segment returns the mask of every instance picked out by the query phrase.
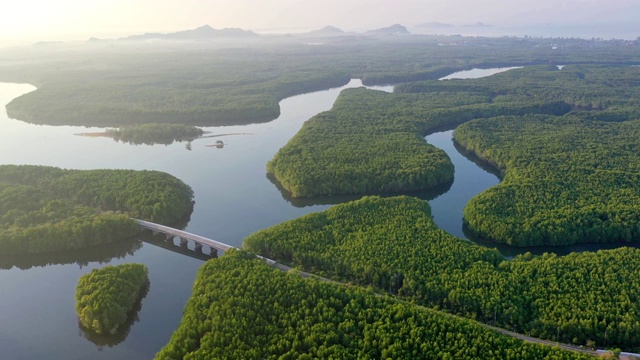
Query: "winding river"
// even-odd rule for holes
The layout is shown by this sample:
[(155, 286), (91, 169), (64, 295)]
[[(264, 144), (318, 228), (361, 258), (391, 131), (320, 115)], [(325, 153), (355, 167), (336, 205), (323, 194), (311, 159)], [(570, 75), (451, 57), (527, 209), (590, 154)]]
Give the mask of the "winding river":
[[(202, 260), (167, 250), (139, 239), (62, 255), (0, 258), (0, 324), (0, 347), (4, 359), (150, 359), (165, 344), (178, 324)], [(76, 136), (77, 133), (99, 132), (105, 129), (67, 126), (55, 127), (29, 124), (8, 118), (4, 110), (0, 111), (0, 164), (36, 164), (78, 169), (121, 168), (158, 170), (170, 173), (183, 180), (194, 189), (196, 204), (186, 230), (239, 247), (243, 239), (253, 232), (308, 213), (323, 210), (334, 204), (358, 197), (336, 197), (311, 201), (290, 199), (265, 176), (265, 165), (273, 156), (300, 128), (305, 120), (320, 112), (329, 110), (341, 90), (362, 85), (359, 80), (353, 80), (343, 87), (296, 96), (280, 101), (281, 117), (269, 123), (205, 128), (211, 135), (232, 134), (238, 135), (194, 140), (188, 147), (184, 142), (165, 145), (133, 145), (115, 142), (111, 139)], [(97, 337), (87, 334), (79, 328), (74, 309), (75, 288), (79, 277), (95, 268), (130, 262), (143, 263), (149, 267), (150, 288), (128, 330), (119, 337)], [(447, 151), (455, 166), (455, 181), (432, 191), (410, 194), (430, 201), (435, 221), (445, 230), (457, 236), (466, 237), (462, 227), (462, 209), (470, 197), (499, 182), (498, 177), (456, 151), (451, 138), (451, 130), (428, 135), (425, 140)], [(5, 104), (15, 97), (35, 89), (29, 84), (0, 84), (0, 104)], [(464, 73), (464, 77), (486, 76), (506, 69), (493, 69), (488, 72)], [(500, 251), (509, 256), (526, 250), (501, 247)], [(224, 139), (224, 148), (209, 147), (218, 139)], [(392, 87), (379, 87), (383, 91), (391, 91)]]
[[(202, 260), (166, 250), (140, 240), (129, 241), (56, 256), (33, 256), (0, 258), (0, 325), (0, 347), (3, 359), (150, 359), (165, 344), (178, 324)], [(361, 81), (354, 80), (344, 87), (296, 96), (280, 101), (281, 116), (272, 122), (259, 124), (204, 128), (212, 135), (227, 134), (239, 135), (193, 140), (188, 148), (185, 143), (151, 146), (119, 143), (107, 138), (94, 138), (74, 135), (79, 133), (100, 132), (105, 129), (68, 126), (50, 126), (34, 125), (7, 118), (3, 105), (17, 96), (35, 90), (33, 86), (21, 84), (0, 84), (0, 103), (3, 109), (0, 115), (0, 164), (36, 164), (78, 169), (121, 168), (158, 170), (174, 174), (194, 189), (196, 204), (186, 230), (240, 247), (243, 239), (253, 232), (308, 213), (328, 208), (331, 203), (294, 206), (265, 176), (265, 164), (300, 128), (305, 120), (320, 112), (329, 110), (342, 89), (361, 86)], [(129, 262), (143, 263), (149, 268), (150, 288), (128, 332), (119, 337), (97, 337), (86, 334), (79, 328), (75, 313), (75, 288), (79, 277), (95, 268)], [(224, 148), (207, 147), (219, 139), (225, 140)], [(380, 90), (391, 91), (391, 87), (381, 87)]]

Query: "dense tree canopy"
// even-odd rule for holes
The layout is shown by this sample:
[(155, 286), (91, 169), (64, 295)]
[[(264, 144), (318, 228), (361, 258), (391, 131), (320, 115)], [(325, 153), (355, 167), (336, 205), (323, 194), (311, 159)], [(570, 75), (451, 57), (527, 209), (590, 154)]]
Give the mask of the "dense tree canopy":
[(209, 261), (199, 271), (192, 296), (188, 303), (181, 323), (169, 342), (157, 355), (157, 359), (378, 359), (474, 359), (478, 358), (509, 359), (585, 359), (590, 357), (545, 346), (524, 343), (519, 340), (492, 332), (473, 322), (428, 309), (420, 308), (378, 297), (357, 288), (350, 288), (303, 278), (295, 274), (287, 274), (267, 266), (261, 261), (248, 259), (242, 252), (233, 252), (219, 259)]
[(463, 80), (433, 81), (400, 84), (395, 88), (395, 92), (423, 94), (435, 91), (455, 96), (461, 93), (474, 92), (483, 94), (492, 99), (492, 103), (510, 103), (528, 99), (535, 99), (539, 101), (562, 101), (571, 105), (573, 110), (593, 119), (608, 121), (618, 121), (638, 118), (640, 101), (637, 95), (640, 84), (640, 68), (635, 66), (589, 65), (567, 65), (560, 69), (556, 66), (530, 66), (497, 74), (486, 78)]
[(139, 301), (149, 283), (147, 267), (141, 264), (125, 264), (116, 266), (108, 266), (101, 269), (95, 269), (84, 275), (79, 279), (75, 297), (76, 301), (76, 310), (80, 323), (86, 328), (98, 334), (115, 334), (121, 325), (125, 323), (136, 302)]
[(529, 254), (507, 261), (496, 249), (489, 249), (452, 236), (437, 227), (431, 219), (428, 203), (411, 197), (382, 198), (366, 197), (361, 200), (339, 205), (322, 212), (310, 214), (255, 233), (243, 242), (246, 249), (304, 270), (331, 278), (377, 288), (423, 305), (442, 309), (486, 322), (544, 338), (579, 344), (591, 341), (602, 347), (615, 345), (627, 349), (640, 347), (640, 267), (640, 250), (627, 248), (591, 253), (576, 253), (561, 258), (552, 254), (536, 257)]
[(153, 171), (113, 170), (64, 170), (54, 167), (2, 165), (0, 171), (0, 254), (53, 252), (80, 248), (118, 240), (136, 234), (139, 230), (137, 224), (129, 218), (134, 217), (162, 223), (170, 223), (191, 214), (193, 193), (190, 187), (169, 174)]
[(519, 118), (504, 117), (467, 123), (456, 130), (455, 139), (466, 148), (497, 165), (505, 174), (503, 183), (474, 197), (465, 209), (464, 217), (470, 229), (489, 239), (518, 246), (541, 245), (565, 245), (586, 242), (640, 242), (640, 156), (638, 152), (640, 135), (640, 121), (616, 122), (604, 122), (581, 118), (577, 114), (563, 117), (527, 116)]

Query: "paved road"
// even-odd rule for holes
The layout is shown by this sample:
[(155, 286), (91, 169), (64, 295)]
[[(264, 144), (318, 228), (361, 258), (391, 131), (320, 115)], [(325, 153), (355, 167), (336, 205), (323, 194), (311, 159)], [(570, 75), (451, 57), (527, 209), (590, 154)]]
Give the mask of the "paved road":
[(482, 323), (477, 323), (484, 327), (506, 335), (520, 339), (527, 342), (551, 346), (556, 346), (562, 349), (570, 351), (583, 353), (589, 355), (598, 356), (598, 353), (594, 350), (577, 346), (545, 340), (529, 336), (486, 324)]

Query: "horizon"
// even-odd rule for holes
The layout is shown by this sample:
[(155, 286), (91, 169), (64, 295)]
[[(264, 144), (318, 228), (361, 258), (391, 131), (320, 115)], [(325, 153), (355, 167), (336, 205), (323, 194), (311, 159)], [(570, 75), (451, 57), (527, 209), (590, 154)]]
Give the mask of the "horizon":
[[(239, 28), (260, 33), (295, 33), (318, 29), (330, 25), (349, 32), (359, 32), (399, 24), (406, 26), (413, 33), (427, 33), (448, 35), (445, 27), (436, 32), (415, 28), (420, 24), (435, 22), (456, 25), (452, 29), (461, 35), (490, 36), (489, 28), (499, 31), (494, 36), (540, 36), (536, 31), (548, 37), (617, 38), (632, 40), (640, 36), (634, 24), (640, 12), (640, 3), (632, 0), (542, 0), (536, 3), (516, 4), (512, 1), (488, 0), (480, 4), (472, 0), (351, 0), (347, 3), (334, 0), (272, 0), (267, 4), (258, 0), (215, 0), (211, 1), (197, 0), (182, 1), (170, 0), (139, 0), (132, 4), (123, 0), (97, 0), (89, 4), (79, 0), (63, 0), (53, 3), (43, 0), (27, 0), (10, 4), (0, 16), (0, 47), (28, 45), (38, 42), (87, 40), (92, 37), (105, 38), (116, 38), (146, 33), (167, 33), (186, 30), (208, 25), (216, 29)], [(491, 25), (481, 31), (463, 27), (478, 23)]]

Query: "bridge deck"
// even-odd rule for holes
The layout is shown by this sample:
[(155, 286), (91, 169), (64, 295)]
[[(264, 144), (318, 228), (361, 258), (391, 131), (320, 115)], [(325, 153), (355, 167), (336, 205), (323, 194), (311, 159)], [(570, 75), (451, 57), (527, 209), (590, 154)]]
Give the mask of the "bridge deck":
[[(230, 249), (237, 249), (239, 248), (220, 242), (195, 234), (180, 230), (167, 226), (143, 220), (132, 218), (134, 220), (143, 228), (164, 233), (167, 234), (177, 236), (183, 239), (190, 240), (200, 244), (205, 245), (218, 250), (226, 251)], [(273, 260), (256, 254), (256, 257), (264, 261), (270, 266), (274, 266), (284, 271), (287, 271), (293, 269), (285, 265), (280, 264)]]
[(219, 250), (226, 251), (235, 247), (198, 235), (194, 234), (181, 230), (158, 224), (151, 222), (138, 219), (132, 219), (138, 222), (141, 227), (155, 231), (158, 231), (166, 234), (178, 236), (178, 237), (196, 242)]

